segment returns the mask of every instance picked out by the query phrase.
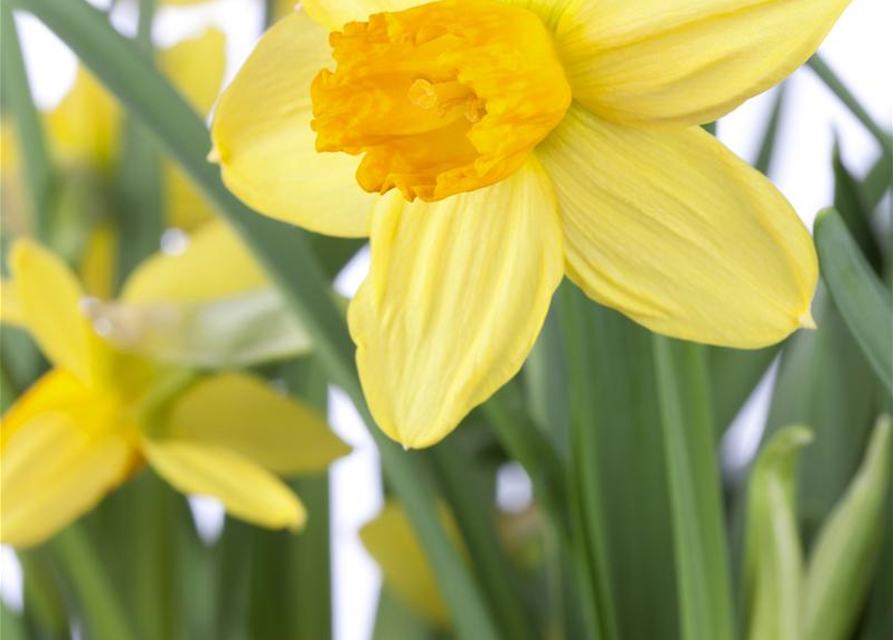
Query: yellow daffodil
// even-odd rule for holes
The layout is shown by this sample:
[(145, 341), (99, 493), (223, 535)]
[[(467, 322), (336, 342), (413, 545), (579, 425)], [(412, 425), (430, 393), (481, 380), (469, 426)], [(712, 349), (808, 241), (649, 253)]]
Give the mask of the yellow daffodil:
[[(110, 172), (118, 150), (122, 116), (121, 107), (102, 85), (85, 69), (80, 67), (73, 86), (56, 108), (47, 114), (46, 125), (52, 148), (58, 160), (67, 167), (79, 167), (103, 174)], [(157, 57), (160, 68), (200, 114), (207, 116), (220, 91), (225, 71), (225, 35), (212, 27), (196, 37), (182, 41), (167, 49), (160, 50)], [(213, 217), (213, 210), (174, 162), (165, 161), (163, 166), (166, 210), (170, 224), (187, 230), (192, 230)]]
[[(360, 537), (369, 554), (375, 559), (382, 571), (384, 582), (397, 596), (422, 616), (440, 625), (446, 625), (449, 621), (449, 614), (429, 562), (405, 511), (397, 501), (388, 500), (379, 514), (361, 528)], [(444, 508), (441, 512), (441, 519), (455, 545), (461, 541), (457, 526), (449, 511)]]
[[(236, 372), (205, 374), (152, 361), (115, 350), (96, 333), (85, 312), (84, 293), (71, 271), (54, 255), (32, 241), (19, 240), (11, 251), (12, 282), (3, 284), (3, 316), (24, 325), (54, 366), (4, 414), (0, 430), (0, 485), (2, 489), (0, 541), (18, 546), (38, 544), (93, 507), (102, 497), (148, 463), (180, 492), (217, 496), (232, 515), (265, 527), (299, 529), (306, 517), (299, 499), (277, 476), (319, 471), (348, 450), (312, 409), (271, 389), (260, 377)], [(174, 300), (212, 295), (226, 281), (211, 271), (188, 273), (182, 269), (189, 264), (208, 264), (207, 259), (191, 260), (175, 269), (154, 261), (127, 288), (129, 295), (142, 300)], [(244, 277), (229, 289), (236, 292), (248, 284)], [(250, 270), (237, 252), (229, 251), (233, 259)], [(210, 290), (202, 286), (206, 279), (212, 282)]]
[(304, 10), (283, 19), (267, 32), (219, 102), (211, 135), (226, 186), (258, 212), (333, 236), (371, 236), (372, 271), (352, 303), (348, 316), (362, 382), (373, 416), (386, 433), (410, 448), (434, 444), (519, 370), (541, 329), (552, 295), (565, 274), (593, 298), (659, 333), (712, 344), (752, 349), (777, 342), (799, 327), (813, 326), (809, 309), (817, 279), (817, 263), (809, 233), (773, 185), (700, 128), (783, 78), (809, 58), (849, 0), (446, 0), (426, 4), (413, 0), (305, 0)]

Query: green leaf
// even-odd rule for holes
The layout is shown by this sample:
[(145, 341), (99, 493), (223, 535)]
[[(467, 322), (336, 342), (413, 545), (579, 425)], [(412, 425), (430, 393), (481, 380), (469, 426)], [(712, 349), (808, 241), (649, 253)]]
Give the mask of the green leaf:
[(882, 154), (880, 157), (870, 169), (866, 175), (862, 183), (862, 188), (864, 192), (864, 198), (869, 210), (872, 211), (879, 205), (885, 194), (890, 191), (893, 181), (893, 157), (889, 154)]
[(884, 522), (885, 509), (890, 506), (887, 498), (891, 463), (891, 419), (886, 415), (877, 422), (863, 463), (844, 495), (819, 532), (811, 553), (806, 579), (805, 602), (805, 638), (812, 640), (843, 640), (849, 638), (863, 605), (876, 569)]
[(807, 64), (825, 84), (866, 128), (879, 143), (884, 154), (889, 156), (893, 151), (893, 140), (890, 133), (881, 128), (837, 75), (817, 53), (808, 60)]
[(796, 423), (809, 424), (816, 437), (816, 442), (802, 453), (798, 484), (801, 496), (799, 507), (801, 522), (808, 540), (842, 494), (859, 463), (876, 413), (879, 389), (873, 373), (830, 300), (826, 288), (820, 284), (812, 310), (819, 329), (811, 331), (799, 331), (788, 340), (783, 350), (766, 426), (765, 442), (783, 426)]
[(437, 447), (425, 452), (431, 462), (431, 466), (458, 525), (475, 570), (480, 579), (484, 595), (488, 598), (505, 637), (515, 640), (534, 640), (538, 637), (528, 608), (521, 597), (519, 576), (510, 562), (496, 534), (497, 528), (495, 504), (482, 498), (488, 494), (470, 464), (456, 464), (456, 460), (469, 460), (471, 456), (461, 449), (455, 438), (445, 440)]
[(654, 361), (660, 410), (660, 418), (671, 506), (682, 637), (688, 640), (732, 640), (734, 626), (729, 568), (720, 492), (720, 482), (716, 454), (707, 380), (706, 356), (702, 346), (689, 343), (675, 342), (656, 334), (653, 338)]
[(514, 383), (509, 383), (483, 404), (481, 409), (508, 454), (520, 463), (531, 478), (536, 499), (542, 507), (564, 543), (569, 539), (568, 527), (564, 510), (566, 505), (564, 466), (551, 441), (523, 410), (520, 394)]
[(893, 313), (890, 296), (873, 272), (848, 232), (839, 214), (832, 208), (820, 212), (815, 224), (815, 237), (823, 280), (827, 285), (835, 304), (860, 348), (886, 390), (893, 395)]
[(84, 614), (85, 622), (90, 638), (97, 640), (138, 640), (120, 600), (121, 594), (112, 587), (95, 548), (79, 524), (74, 524), (59, 534), (51, 541), (52, 551)]
[(19, 614), (10, 610), (10, 609), (4, 602), (0, 602), (0, 636), (6, 640), (26, 640), (27, 637), (23, 620)]
[[(312, 640), (331, 637), (332, 632), (330, 526), (328, 474), (323, 473), (310, 477), (302, 477), (288, 482), (307, 508), (308, 520), (305, 529), (299, 534), (253, 528), (251, 532), (253, 552), (249, 569), (250, 593), (250, 637), (257, 640)], [(318, 365), (312, 358), (287, 362), (279, 369), (291, 392), (304, 398), (324, 414), (327, 406), (327, 390), (324, 377)]]
[(372, 640), (438, 640), (444, 637), (441, 632), (435, 629), (406, 605), (387, 587), (383, 586), (380, 593), (378, 606)]
[(58, 569), (45, 545), (35, 549), (18, 550), (17, 554), (21, 564), (23, 573), (24, 613), (30, 628), (36, 632), (49, 638), (69, 638), (69, 623), (65, 600), (64, 585), (58, 573)]
[(718, 439), (725, 432), (781, 350), (781, 344), (757, 350), (742, 350), (719, 347), (708, 347), (708, 362), (711, 379), (717, 383), (711, 386), (711, 406), (713, 410), (713, 421)]
[(765, 175), (769, 174), (775, 154), (779, 128), (787, 94), (787, 84), (783, 83), (777, 87), (770, 115), (765, 128), (757, 156), (752, 166)]
[(0, 8), (0, 31), (2, 46), (2, 77), (4, 98), (13, 114), (15, 127), (23, 158), (23, 171), (29, 207), (28, 211), (36, 236), (46, 241), (50, 235), (51, 201), (53, 182), (53, 171), (48, 154), (40, 117), (33, 102), (20, 47), (17, 30), (10, 7), (4, 3)]
[(801, 637), (801, 617), (803, 574), (802, 552), (797, 525), (795, 499), (796, 490), (795, 469), (796, 455), (801, 447), (812, 441), (812, 434), (806, 426), (794, 425), (781, 430), (763, 447), (751, 472), (748, 491), (747, 532), (745, 556), (745, 586), (747, 625), (746, 637), (750, 640), (794, 640)]
[(592, 366), (584, 310), (589, 300), (575, 287), (566, 284), (559, 290), (560, 312), (564, 328), (565, 357), (569, 370), (569, 396), (571, 415), (569, 478), (569, 493), (573, 553), (580, 578), (578, 582), (582, 591), (583, 609), (593, 640), (615, 640), (619, 637), (611, 581), (612, 569), (607, 547), (608, 523), (605, 504), (606, 492), (598, 465), (592, 463), (600, 457), (594, 396), (590, 393), (589, 382), (592, 378)]
[[(105, 16), (82, 0), (12, 0), (15, 5), (32, 13), (57, 34), (156, 137), (162, 148), (171, 155), (245, 240), (309, 332), (318, 357), (330, 381), (342, 387), (355, 404), (367, 425), (374, 425), (361, 391), (354, 364), (354, 352), (343, 317), (334, 301), (328, 282), (308, 243), (306, 233), (254, 213), (225, 189), (217, 169), (205, 160), (210, 144), (205, 124), (177, 92), (106, 20)], [(385, 475), (406, 508), (438, 578), (459, 635), (466, 640), (494, 640), (500, 636), (473, 577), (464, 566), (437, 517), (435, 495), (419, 467), (422, 459), (404, 451), (374, 426), (369, 430), (378, 446)]]
[(860, 249), (875, 272), (880, 272), (882, 263), (882, 256), (871, 226), (871, 209), (862, 190), (862, 186), (850, 173), (844, 164), (840, 153), (839, 142), (835, 141), (832, 159), (832, 163), (835, 176), (835, 187), (834, 206), (838, 211), (845, 222), (848, 229), (857, 243)]
[(579, 298), (584, 343), (576, 348), (587, 348), (580, 355), (586, 359), (589, 376), (578, 385), (589, 401), (593, 417), (592, 450), (581, 453), (581, 462), (596, 470), (603, 488), (602, 503), (607, 554), (610, 558), (609, 586), (616, 613), (618, 636), (624, 640), (672, 640), (679, 637), (678, 592), (674, 573), (672, 524), (663, 441), (657, 397), (651, 334), (619, 313), (585, 298), (579, 291), (574, 291)]

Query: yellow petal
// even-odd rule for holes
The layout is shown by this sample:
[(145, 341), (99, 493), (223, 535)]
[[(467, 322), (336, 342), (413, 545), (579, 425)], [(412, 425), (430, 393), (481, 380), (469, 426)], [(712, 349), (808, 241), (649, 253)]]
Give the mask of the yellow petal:
[(92, 398), (92, 392), (71, 373), (63, 369), (52, 369), (35, 382), (25, 393), (21, 395), (3, 417), (0, 432), (0, 452), (11, 437), (23, 425), (42, 413), (62, 411), (85, 402)]
[[(223, 32), (210, 27), (197, 37), (185, 40), (159, 53), (159, 60), (161, 68), (176, 87), (202, 116), (207, 115), (221, 90), (224, 77), (226, 61), (226, 40)], [(213, 218), (214, 210), (182, 170), (174, 162), (164, 161), (164, 170), (168, 217), (170, 225), (186, 230), (192, 230)]]
[(335, 459), (350, 452), (350, 448), (332, 433), (322, 416), (303, 402), (275, 391), (259, 377), (240, 373), (224, 373), (203, 380), (188, 390), (173, 406), (168, 421), (169, 437), (194, 443), (231, 449), (276, 473), (285, 475), (323, 471)]
[(85, 382), (93, 382), (104, 363), (104, 349), (81, 310), (83, 291), (71, 270), (56, 256), (31, 240), (19, 239), (12, 248), (10, 264), (21, 309), (29, 331), (44, 353), (55, 365), (69, 370)]
[(215, 28), (208, 28), (201, 35), (181, 41), (175, 45), (159, 53), (160, 67), (175, 86), (201, 115), (206, 115), (210, 110), (220, 91), (224, 77), (226, 60), (225, 53), (226, 41), (224, 33)]
[(215, 219), (215, 210), (205, 197), (194, 185), (189, 178), (174, 162), (164, 161), (163, 165), (167, 210), (167, 220), (169, 225), (187, 231), (193, 231)]
[(47, 115), (47, 126), (54, 150), (63, 162), (75, 164), (83, 163), (103, 169), (109, 169), (115, 152), (121, 117), (121, 108), (98, 80), (83, 67), (79, 67), (73, 87), (52, 112)]
[(218, 104), (212, 129), (214, 156), (220, 163), (224, 182), (233, 193), (258, 212), (328, 235), (358, 237), (367, 235), (370, 211), (376, 197), (361, 190), (354, 177), (358, 163), (357, 158), (341, 153), (316, 153), (315, 136), (309, 125), (311, 118), (310, 82), (319, 70), (331, 63), (326, 31), (313, 23), (301, 12), (289, 15), (267, 31)]
[(602, 2), (579, 2), (562, 17), (556, 38), (576, 100), (600, 116), (620, 123), (656, 123), (690, 125), (714, 121), (748, 99), (775, 85), (801, 65), (817, 48), (850, 0), (610, 0)]
[(306, 513), (303, 506), (295, 494), (277, 477), (246, 457), (223, 448), (166, 439), (143, 439), (144, 454), (156, 471), (182, 493), (212, 496), (220, 500), (231, 515), (255, 524), (269, 528), (288, 528), (295, 531), (301, 528), (306, 520)]
[(560, 204), (569, 276), (594, 299), (616, 309), (656, 332), (701, 342), (753, 349), (779, 341), (807, 321), (817, 277), (817, 262), (810, 235), (785, 199), (766, 178), (740, 160), (709, 134), (697, 128), (671, 132), (638, 130), (604, 122), (575, 104), (560, 127), (536, 150), (553, 179)]
[(80, 271), (84, 288), (89, 295), (104, 299), (113, 297), (117, 268), (118, 239), (111, 225), (106, 223), (101, 223), (92, 230), (88, 239), (81, 262)]
[(208, 301), (232, 296), (262, 287), (268, 286), (266, 277), (249, 251), (234, 232), (223, 222), (214, 221), (205, 225), (191, 236), (187, 248), (181, 253), (170, 255), (159, 253), (141, 263), (125, 284), (121, 298), (128, 302), (142, 303), (170, 301), (191, 302)]
[(313, 20), (331, 31), (340, 30), (345, 23), (353, 21), (365, 21), (368, 16), (374, 13), (398, 11), (427, 3), (426, 0), (302, 0), (301, 5), (307, 12)]
[(15, 406), (4, 420), (2, 429), (13, 431), (4, 440), (0, 468), (0, 483), (2, 490), (0, 541), (20, 547), (38, 544), (92, 508), (106, 493), (126, 479), (134, 468), (136, 453), (125, 437), (112, 428), (116, 415), (114, 404), (82, 387), (82, 393), (77, 399), (61, 397), (72, 390), (73, 379), (62, 379), (66, 374), (58, 375), (42, 383), (34, 393)]
[(25, 317), (18, 298), (14, 283), (10, 280), (5, 278), (0, 278), (0, 321), (4, 324), (21, 327), (25, 325)]
[[(390, 499), (376, 518), (362, 527), (360, 534), (363, 544), (380, 566), (386, 585), (419, 613), (437, 623), (444, 625), (449, 621), (449, 615), (432, 570), (405, 511), (399, 503)], [(459, 539), (454, 520), (444, 516), (445, 525), (455, 541)], [(444, 510), (443, 514), (447, 516), (448, 512)]]
[(446, 436), (471, 409), (485, 400), (518, 371), (539, 333), (553, 293), (563, 275), (561, 234), (551, 184), (539, 163), (532, 157), (519, 171), (496, 185), (433, 203), (407, 203), (398, 193), (384, 197), (374, 212), (371, 273), (352, 302), (349, 313), (350, 330), (357, 347), (357, 361), (364, 392), (377, 423), (391, 437), (409, 447), (429, 446)]

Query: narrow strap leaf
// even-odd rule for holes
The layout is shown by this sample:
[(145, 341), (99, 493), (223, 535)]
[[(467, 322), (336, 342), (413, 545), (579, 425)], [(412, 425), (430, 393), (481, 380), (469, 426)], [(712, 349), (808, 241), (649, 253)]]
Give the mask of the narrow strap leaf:
[(851, 236), (838, 212), (830, 207), (819, 213), (815, 225), (815, 236), (822, 276), (840, 313), (863, 353), (887, 391), (893, 394), (893, 313), (890, 296), (873, 272)]
[(806, 578), (804, 638), (811, 640), (843, 640), (849, 637), (863, 605), (876, 569), (884, 523), (884, 509), (890, 505), (886, 498), (890, 481), (891, 451), (891, 421), (889, 416), (884, 416), (877, 422), (862, 465), (844, 495), (819, 532), (810, 559)]
[(753, 166), (763, 174), (768, 175), (774, 158), (783, 108), (788, 94), (787, 84), (783, 83), (777, 87), (771, 111), (769, 116), (756, 159)]
[(796, 453), (812, 440), (812, 433), (806, 426), (794, 425), (780, 430), (762, 449), (751, 471), (748, 488), (747, 534), (745, 554), (745, 608), (748, 640), (791, 640), (800, 638), (803, 571), (803, 562), (796, 515), (795, 495), (796, 491)]
[(2, 69), (4, 100), (8, 102), (14, 117), (14, 124), (24, 161), (23, 173), (28, 196), (29, 213), (32, 217), (33, 231), (39, 239), (46, 241), (49, 235), (51, 189), (53, 185), (52, 168), (39, 115), (34, 105), (21, 51), (15, 21), (9, 6), (4, 2), (0, 9), (0, 31), (2, 35)]
[(734, 628), (726, 536), (721, 507), (719, 474), (715, 451), (704, 353), (700, 345), (677, 342), (655, 334), (653, 341), (656, 377), (672, 516), (682, 638), (689, 640), (732, 640)]
[(885, 155), (890, 155), (893, 141), (889, 132), (883, 130), (871, 116), (837, 75), (819, 55), (815, 54), (808, 60), (807, 64), (823, 82), (841, 101), (850, 111), (866, 128), (879, 143)]
[(103, 569), (96, 550), (91, 544), (80, 525), (74, 524), (53, 539), (53, 553), (63, 570), (82, 608), (91, 637), (97, 640), (138, 640), (121, 605), (119, 594), (114, 591)]

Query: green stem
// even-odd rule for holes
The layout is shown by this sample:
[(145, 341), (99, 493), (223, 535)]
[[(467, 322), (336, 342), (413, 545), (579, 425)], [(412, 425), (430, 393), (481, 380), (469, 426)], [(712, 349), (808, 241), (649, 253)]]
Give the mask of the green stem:
[(705, 352), (700, 345), (677, 342), (656, 334), (653, 338), (656, 378), (671, 506), (682, 637), (688, 640), (732, 640), (734, 626), (725, 528), (722, 514), (720, 482), (716, 459), (709, 395)]
[(76, 524), (69, 527), (52, 540), (52, 550), (81, 605), (90, 631), (89, 637), (99, 640), (138, 640), (130, 627), (116, 592), (112, 588), (94, 548), (82, 530), (80, 525)]
[(594, 617), (598, 628), (597, 637), (603, 640), (616, 640), (618, 636), (615, 607), (611, 582), (610, 558), (607, 552), (607, 524), (600, 471), (596, 462), (599, 458), (598, 433), (591, 386), (593, 375), (588, 357), (590, 350), (587, 333), (583, 325), (583, 295), (576, 288), (566, 287), (559, 292), (562, 318), (564, 322), (566, 357), (570, 375), (571, 428), (571, 460), (569, 478), (571, 485), (573, 517), (576, 524), (576, 544), (581, 546), (577, 556), (586, 561), (590, 595), (595, 601), (588, 603), (590, 625)]
[(884, 130), (869, 114), (837, 75), (817, 53), (809, 59), (807, 64), (817, 75), (822, 81), (841, 101), (875, 138), (881, 146), (883, 153), (888, 155), (892, 153), (893, 140), (890, 133)]
[[(208, 131), (202, 121), (170, 84), (107, 23), (104, 15), (82, 0), (7, 0), (31, 12), (65, 41), (105, 85), (155, 134), (159, 143), (181, 166), (251, 248), (313, 339), (316, 353), (331, 382), (343, 388), (355, 404), (367, 425), (374, 425), (359, 384), (354, 365), (354, 350), (342, 317), (320, 265), (309, 246), (307, 233), (256, 214), (226, 190), (216, 168), (204, 159), (210, 148)], [(435, 493), (423, 480), (418, 460), (408, 454), (374, 426), (369, 429), (379, 449), (383, 469), (397, 496), (403, 501), (416, 532), (433, 566), (459, 636), (465, 640), (493, 640), (500, 637), (475, 581), (462, 562), (438, 518)]]
[[(155, 139), (139, 119), (128, 113), (123, 120), (120, 155), (117, 170), (116, 192), (117, 200), (114, 215), (120, 247), (118, 252), (117, 287), (122, 284), (135, 267), (158, 250), (161, 235), (164, 225), (163, 178), (160, 159)], [(138, 49), (149, 64), (154, 64), (154, 48), (152, 38), (152, 27), (154, 22), (155, 0), (139, 0), (139, 16), (135, 41)]]
[(0, 47), (2, 51), (2, 72), (4, 96), (12, 112), (24, 162), (22, 167), (34, 232), (37, 238), (47, 241), (50, 235), (51, 191), (53, 185), (52, 166), (49, 158), (39, 114), (35, 108), (25, 68), (13, 14), (9, 5), (3, 3), (0, 7)]
[(500, 441), (510, 456), (521, 464), (531, 479), (536, 497), (563, 543), (569, 540), (568, 524), (564, 509), (566, 502), (564, 483), (565, 471), (561, 461), (551, 442), (547, 438), (522, 410), (513, 410), (511, 398), (516, 391), (510, 383), (492, 397), (481, 408)]
[(538, 637), (517, 587), (519, 579), (498, 539), (492, 504), (482, 499), (479, 483), (475, 482), (474, 474), (455, 461), (465, 457), (453, 439), (447, 439), (437, 447), (427, 452), (438, 481), (457, 521), (477, 574), (480, 578), (483, 590), (495, 611), (505, 637), (514, 640), (533, 640)]

